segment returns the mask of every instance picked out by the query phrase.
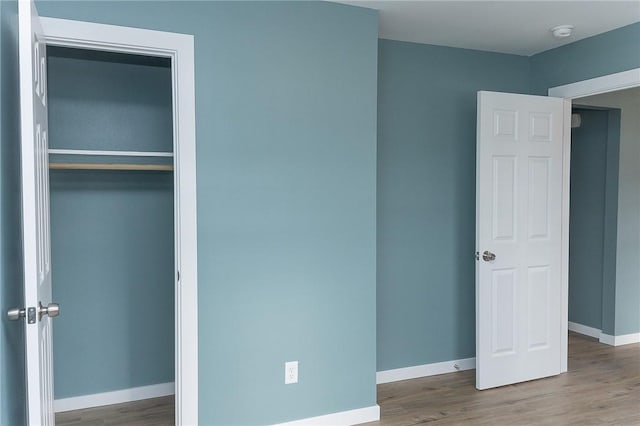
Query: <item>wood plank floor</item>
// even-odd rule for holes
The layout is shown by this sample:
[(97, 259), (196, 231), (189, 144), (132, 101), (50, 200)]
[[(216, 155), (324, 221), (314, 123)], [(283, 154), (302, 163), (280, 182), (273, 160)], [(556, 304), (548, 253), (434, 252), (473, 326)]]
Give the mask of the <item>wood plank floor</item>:
[[(484, 391), (476, 391), (474, 370), (378, 385), (378, 402), (381, 407), (381, 420), (366, 425), (407, 426), (426, 424), (443, 425), (625, 425), (640, 426), (640, 344), (613, 347), (601, 344), (594, 339), (571, 333), (569, 339), (569, 372), (560, 376)], [(61, 426), (93, 426), (106, 425), (157, 426), (173, 425), (174, 409), (173, 396), (136, 402), (56, 414), (56, 425)]]
[(378, 385), (378, 402), (381, 408), (381, 421), (370, 423), (366, 425), (405, 426), (424, 424), (443, 425), (602, 425), (640, 425), (640, 344), (612, 347), (599, 343), (594, 339), (570, 332), (569, 341), (569, 372), (558, 376), (479, 392), (475, 388), (475, 370)]
[(172, 426), (175, 424), (174, 419), (174, 396), (168, 396), (166, 397), (156, 398), (133, 402), (94, 408), (57, 413), (55, 417), (57, 426), (100, 426), (105, 425), (152, 426)]

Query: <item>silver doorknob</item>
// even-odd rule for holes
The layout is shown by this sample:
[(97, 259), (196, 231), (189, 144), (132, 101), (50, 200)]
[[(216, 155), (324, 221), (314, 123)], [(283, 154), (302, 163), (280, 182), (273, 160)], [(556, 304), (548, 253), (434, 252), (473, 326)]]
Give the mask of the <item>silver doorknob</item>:
[(487, 261), (492, 261), (496, 259), (496, 255), (493, 253), (489, 251), (484, 251), (482, 255), (483, 260), (489, 262)]
[(38, 312), (39, 318), (40, 319), (42, 319), (42, 316), (47, 315), (51, 318), (55, 317), (59, 315), (60, 311), (59, 305), (56, 303), (50, 303), (45, 307), (39, 302)]
[(7, 313), (8, 319), (12, 321), (16, 321), (20, 319), (25, 317), (27, 311), (23, 308), (10, 308)]

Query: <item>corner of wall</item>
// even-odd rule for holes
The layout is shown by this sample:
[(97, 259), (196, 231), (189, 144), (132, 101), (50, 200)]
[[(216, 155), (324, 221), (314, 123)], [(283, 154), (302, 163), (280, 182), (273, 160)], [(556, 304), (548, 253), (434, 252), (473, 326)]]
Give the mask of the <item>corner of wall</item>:
[(614, 334), (615, 328), (615, 308), (616, 274), (617, 229), (618, 221), (618, 194), (620, 137), (621, 109), (608, 109), (608, 123), (606, 147), (605, 201), (604, 212), (604, 250), (602, 302), (602, 332), (606, 334)]

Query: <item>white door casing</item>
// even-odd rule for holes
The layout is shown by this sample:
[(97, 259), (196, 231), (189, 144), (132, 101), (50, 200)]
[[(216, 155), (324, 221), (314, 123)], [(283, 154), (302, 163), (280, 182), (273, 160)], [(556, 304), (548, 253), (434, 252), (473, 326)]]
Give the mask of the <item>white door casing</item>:
[(28, 425), (54, 425), (53, 400), (52, 330), (51, 319), (48, 315), (39, 316), (40, 303), (46, 307), (51, 301), (51, 273), (50, 250), (49, 207), (47, 95), (46, 44), (37, 12), (32, 0), (20, 0), (19, 5), (19, 41), (20, 87), (22, 200), (22, 224), (24, 275), (24, 293), (27, 317), (25, 324), (25, 342), (27, 405)]
[[(478, 92), (476, 240), (479, 256), (476, 267), (476, 388), (485, 389), (555, 375), (563, 371), (564, 342), (562, 325), (563, 275), (563, 163), (566, 159), (563, 146), (565, 101), (557, 98), (489, 92)], [(482, 256), (485, 251), (496, 254), (495, 260), (485, 261)]]
[(175, 425), (198, 425), (198, 296), (197, 257), (196, 148), (195, 117), (195, 62), (194, 37), (190, 35), (53, 18), (41, 18), (47, 44), (64, 47), (108, 51), (170, 58), (172, 66), (174, 181), (175, 271)]

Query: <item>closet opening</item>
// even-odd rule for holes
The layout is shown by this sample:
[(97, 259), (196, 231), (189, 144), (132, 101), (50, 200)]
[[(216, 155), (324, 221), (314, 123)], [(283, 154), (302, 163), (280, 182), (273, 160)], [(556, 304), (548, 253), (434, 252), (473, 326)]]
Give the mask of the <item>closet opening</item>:
[[(174, 389), (175, 371), (176, 254), (173, 83), (171, 58), (167, 58), (56, 46), (47, 46), (48, 72), (50, 219), (53, 297), (64, 308), (53, 329), (54, 398), (57, 424), (65, 424), (65, 415), (73, 412), (73, 418), (88, 422), (129, 413), (113, 403), (144, 404), (145, 421), (172, 425), (175, 414)], [(135, 419), (123, 417), (122, 424)]]

